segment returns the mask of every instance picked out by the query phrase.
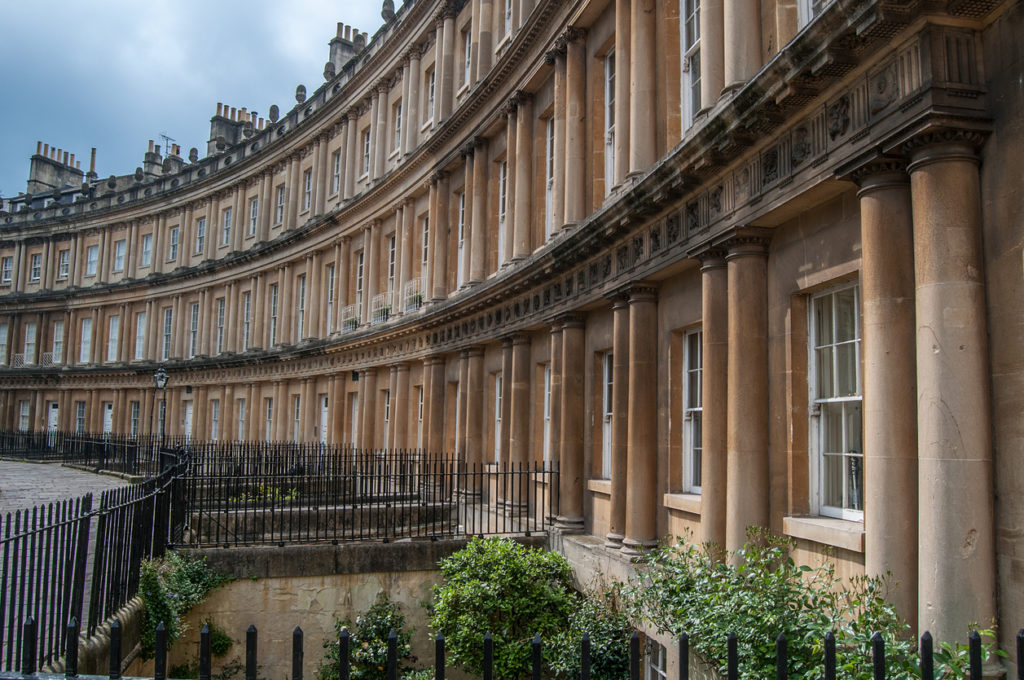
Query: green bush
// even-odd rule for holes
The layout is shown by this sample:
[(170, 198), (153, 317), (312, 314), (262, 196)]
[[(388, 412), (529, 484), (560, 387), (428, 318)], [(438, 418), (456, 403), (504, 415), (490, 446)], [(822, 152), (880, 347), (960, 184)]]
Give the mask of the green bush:
[(392, 630), (396, 631), (397, 641), (398, 671), (400, 676), (409, 668), (408, 662), (416, 661), (411, 655), (410, 643), (412, 631), (405, 630), (406, 621), (397, 604), (391, 601), (386, 592), (380, 592), (376, 602), (365, 612), (357, 616), (354, 625), (348, 620), (335, 622), (335, 639), (324, 642), (325, 652), (317, 672), (317, 680), (333, 680), (337, 677), (339, 661), (339, 651), (338, 636), (343, 628), (348, 628), (350, 633), (349, 656), (352, 680), (386, 680), (387, 638)]
[(619, 587), (616, 583), (608, 589), (585, 594), (581, 597), (569, 617), (568, 628), (560, 632), (544, 649), (550, 670), (556, 678), (570, 680), (581, 677), (581, 642), (585, 632), (590, 638), (591, 678), (595, 680), (621, 680), (629, 675), (629, 639), (633, 629), (619, 600)]
[[(740, 677), (772, 677), (775, 673), (775, 640), (781, 632), (787, 639), (789, 677), (795, 680), (817, 680), (823, 671), (823, 649), (826, 632), (833, 631), (836, 638), (837, 674), (851, 680), (869, 680), (872, 676), (871, 635), (881, 633), (886, 645), (886, 677), (895, 680), (919, 677), (917, 653), (908, 628), (885, 598), (889, 583), (883, 578), (856, 577), (845, 583), (837, 577), (830, 561), (819, 567), (798, 566), (791, 557), (793, 543), (763, 530), (751, 530), (745, 547), (733, 555), (687, 543), (664, 547), (653, 553), (646, 568), (630, 586), (631, 615), (637, 620), (646, 620), (663, 632), (688, 633), (693, 649), (725, 675), (727, 638), (733, 631), (737, 636)], [(945, 666), (943, 656), (936, 655), (936, 677), (956, 677), (954, 668)]]
[(141, 652), (144, 658), (152, 658), (155, 651), (155, 630), (160, 621), (165, 624), (168, 648), (184, 631), (180, 618), (190, 609), (203, 600), (210, 590), (225, 582), (226, 578), (210, 569), (203, 558), (193, 558), (174, 552), (168, 552), (164, 558), (144, 561), (141, 566), (139, 592), (146, 610), (145, 626), (142, 633)]
[(494, 679), (513, 680), (528, 673), (531, 639), (538, 633), (546, 640), (554, 639), (557, 633), (565, 628), (576, 603), (570, 566), (562, 556), (556, 553), (526, 548), (511, 539), (473, 539), (466, 547), (440, 562), (444, 582), (434, 587), (434, 597), (431, 608), (431, 627), (445, 636), (447, 653), (451, 662), (478, 676), (483, 670), (483, 637), (491, 631), (494, 644)]

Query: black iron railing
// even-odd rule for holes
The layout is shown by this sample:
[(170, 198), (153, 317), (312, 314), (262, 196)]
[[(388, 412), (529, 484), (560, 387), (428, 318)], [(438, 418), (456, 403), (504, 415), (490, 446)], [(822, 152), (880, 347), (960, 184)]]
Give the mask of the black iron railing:
[(163, 438), (157, 435), (134, 436), (119, 434), (73, 433), (61, 431), (31, 432), (0, 431), (0, 457), (26, 460), (72, 464), (136, 476), (154, 477), (162, 471), (167, 462), (160, 459), (161, 444), (167, 452), (183, 444), (187, 440), (179, 437)]
[(62, 655), (67, 639), (63, 622), (71, 617), (84, 622), (87, 634), (93, 634), (99, 625), (122, 607), (137, 593), (139, 569), (142, 560), (163, 555), (168, 544), (179, 540), (185, 517), (183, 475), (187, 463), (170, 454), (162, 455), (164, 471), (146, 481), (103, 492), (97, 504), (91, 494), (76, 498), (9, 513), (3, 518), (0, 540), (0, 668), (10, 670), (23, 664), (23, 622), (28, 616), (37, 621), (34, 663), (41, 665), (52, 663)]
[[(68, 643), (65, 678), (82, 677), (120, 679), (122, 671), (121, 627), (115, 619), (111, 627), (108, 676), (79, 676), (77, 672), (77, 647)], [(37, 641), (37, 622), (29, 618), (23, 625), (23, 662), (17, 669), (20, 674), (0, 671), (0, 680), (23, 680), (37, 672), (32, 651)], [(837, 670), (836, 638), (829, 632), (823, 639), (821, 661), (818, 677), (824, 680), (837, 680), (841, 675)], [(970, 634), (968, 644), (968, 677), (972, 680), (982, 680), (984, 659), (980, 635), (975, 631)], [(925, 631), (918, 647), (921, 680), (934, 680), (936, 676), (932, 636)], [(258, 678), (258, 629), (250, 625), (245, 634), (245, 678)], [(167, 668), (167, 640), (164, 624), (159, 623), (155, 634), (154, 680), (165, 680)], [(211, 636), (208, 625), (204, 625), (200, 633), (198, 679), (209, 680), (212, 672)], [(349, 680), (351, 676), (350, 635), (344, 628), (338, 639), (339, 651), (335, 679)], [(873, 680), (886, 680), (885, 642), (879, 633), (872, 637), (871, 663)], [(295, 627), (292, 638), (291, 680), (303, 680), (304, 636), (301, 628)], [(543, 664), (543, 642), (538, 634), (532, 639), (529, 669), (531, 680), (540, 680), (551, 675)], [(629, 641), (629, 680), (641, 680), (642, 653), (640, 636), (634, 631)], [(384, 671), (386, 680), (398, 680), (398, 639), (393, 630), (388, 638)], [(776, 680), (788, 680), (790, 673), (786, 638), (780, 634), (775, 644)], [(447, 672), (445, 637), (439, 633), (435, 638), (433, 675), (436, 680), (444, 680)], [(735, 680), (740, 676), (737, 637), (730, 633), (727, 643), (726, 679)], [(483, 652), (483, 679), (493, 678), (494, 649), (491, 634), (487, 632), (481, 641)], [(580, 645), (580, 680), (591, 680), (591, 646), (589, 636), (583, 635)], [(1024, 679), (1024, 628), (1016, 635), (1016, 680)], [(680, 659), (690, 659), (690, 638), (685, 632), (677, 640)], [(691, 670), (689, 662), (678, 664), (678, 680), (690, 680)], [(77, 634), (77, 622), (73, 618), (67, 625), (65, 639), (74, 640)]]

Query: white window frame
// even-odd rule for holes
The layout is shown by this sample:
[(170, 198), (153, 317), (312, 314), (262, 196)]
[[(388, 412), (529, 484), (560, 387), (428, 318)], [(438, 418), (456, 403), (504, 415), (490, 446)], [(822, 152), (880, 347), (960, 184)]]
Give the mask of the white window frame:
[(251, 306), (251, 291), (246, 291), (242, 293), (243, 299), (243, 317), (242, 350), (244, 352), (248, 350), (250, 341), (252, 307)]
[(246, 437), (245, 431), (246, 409), (246, 398), (241, 398), (237, 400), (238, 404), (237, 431), (237, 441), (244, 441)]
[(115, 242), (114, 247), (114, 251), (113, 272), (120, 272), (124, 270), (125, 264), (126, 242), (123, 238)]
[(799, 0), (797, 5), (798, 13), (798, 26), (801, 28), (810, 23), (817, 16), (822, 13), (831, 0)]
[(130, 401), (129, 406), (130, 419), (129, 426), (129, 434), (132, 436), (139, 436), (140, 414), (140, 401)]
[(24, 364), (30, 365), (35, 363), (37, 344), (37, 327), (35, 322), (26, 322), (24, 325)]
[(277, 342), (277, 337), (279, 290), (278, 283), (270, 284), (270, 319), (269, 328), (268, 347), (273, 347)]
[[(430, 243), (429, 245), (430, 234), (429, 215), (424, 215), (421, 219), (421, 277), (425, 277), (429, 263)], [(426, 281), (424, 281), (423, 287), (426, 288)]]
[(41, 278), (41, 267), (42, 255), (39, 253), (34, 253), (30, 255), (30, 261), (29, 282), (39, 282)]
[(293, 442), (297, 442), (301, 441), (301, 399), (300, 395), (293, 395)]
[(106, 362), (117, 362), (119, 357), (120, 325), (120, 316), (115, 314), (108, 317), (108, 337)]
[(86, 317), (82, 319), (80, 338), (79, 364), (85, 364), (92, 363), (92, 317)]
[(199, 317), (199, 303), (192, 303), (190, 310), (190, 320), (188, 358), (193, 358), (197, 355), (198, 347)]
[(196, 225), (194, 245), (194, 254), (199, 255), (203, 254), (205, 243), (206, 221), (206, 217), (201, 217), (196, 220)]
[(507, 158), (500, 161), (498, 171), (498, 217), (497, 240), (497, 264), (499, 267), (505, 262), (505, 242), (507, 207), (508, 196), (507, 189), (508, 169)]
[(554, 147), (554, 116), (552, 115), (545, 120), (545, 213), (544, 218), (545, 240), (549, 239), (553, 232), (554, 207), (553, 200), (555, 152)]
[(361, 313), (362, 307), (364, 287), (363, 282), (365, 270), (364, 263), (364, 251), (360, 250), (357, 254), (356, 283), (356, 304), (359, 312)]
[(433, 122), (434, 116), (436, 89), (436, 69), (433, 65), (426, 74), (427, 87), (425, 89), (427, 112), (426, 110), (425, 121), (428, 124)]
[(30, 404), (28, 400), (19, 400), (19, 413), (18, 432), (28, 432), (31, 426), (30, 411)]
[(700, 15), (700, 0), (680, 0), (681, 42), (681, 99), (683, 128), (687, 129), (693, 125), (694, 120), (702, 105), (700, 87), (701, 89)]
[(210, 402), (210, 437), (211, 441), (217, 441), (219, 438), (220, 412), (220, 399), (212, 399)]
[(494, 402), (495, 406), (494, 415), (494, 463), (501, 463), (501, 448), (503, 423), (502, 420), (503, 398), (503, 375), (500, 371), (495, 374), (495, 385)]
[(463, 77), (463, 85), (469, 85), (471, 80), (472, 54), (471, 50), (472, 42), (472, 26), (471, 22), (466, 25), (463, 35), (464, 62)]
[(465, 191), (458, 193), (457, 206), (457, 260), (456, 264), (457, 274), (457, 288), (461, 288), (464, 284), (466, 279), (466, 273), (464, 270), (464, 256), (463, 258), (465, 239)]
[(167, 257), (167, 261), (176, 261), (178, 256), (179, 234), (179, 227), (174, 227), (169, 230), (168, 252)]
[(513, 0), (504, 0), (503, 36), (510, 36), (512, 29), (512, 6)]
[(282, 184), (277, 187), (276, 192), (275, 225), (283, 224), (284, 218), (284, 213), (286, 197), (286, 188), (284, 184)]
[(57, 279), (67, 279), (69, 275), (70, 263), (70, 249), (65, 249), (58, 252), (58, 262)]
[(0, 258), (0, 283), (7, 284), (11, 284), (13, 277), (13, 256)]
[(8, 351), (9, 347), (8, 340), (10, 325), (6, 322), (0, 322), (0, 365), (7, 365), (8, 361)]
[(99, 249), (99, 245), (92, 245), (87, 247), (86, 252), (86, 261), (85, 276), (93, 277), (97, 275), (98, 267)]
[(605, 196), (609, 195), (613, 187), (615, 178), (615, 89), (616, 67), (614, 47), (606, 55), (603, 61), (604, 71), (604, 134), (605, 138), (604, 161)]
[(143, 234), (141, 243), (140, 264), (141, 267), (147, 267), (151, 266), (152, 260), (152, 252), (153, 234)]
[(53, 329), (51, 359), (52, 363), (59, 364), (63, 362), (64, 332), (65, 327), (63, 320), (54, 320)]
[(161, 360), (168, 360), (170, 356), (172, 331), (173, 325), (173, 307), (165, 307), (163, 311), (163, 330), (161, 348)]
[(231, 233), (233, 217), (233, 209), (230, 206), (222, 211), (221, 245), (226, 246), (230, 245), (231, 239)]
[(393, 129), (392, 151), (395, 152), (399, 151), (401, 147), (402, 119), (402, 100), (397, 100), (392, 107)]
[(312, 169), (308, 169), (304, 171), (303, 178), (303, 211), (309, 210), (311, 206), (312, 192)]
[(225, 328), (226, 306), (226, 299), (223, 297), (216, 299), (216, 305), (217, 305), (215, 354), (222, 354), (224, 350)]
[(305, 332), (306, 291), (306, 275), (303, 274), (298, 277), (297, 284), (298, 293), (297, 314), (297, 334), (296, 341), (299, 342), (304, 338)]
[[(812, 493), (812, 511), (820, 515), (855, 521), (863, 521), (864, 484), (863, 465), (863, 395), (861, 365), (861, 324), (859, 284), (855, 282), (834, 287), (811, 296), (808, 307), (809, 321), (808, 345), (809, 349), (808, 368), (810, 419), (809, 445), (812, 483), (815, 487)], [(838, 505), (826, 502), (826, 457), (843, 459), (840, 478), (842, 499)], [(853, 338), (840, 339), (835, 337), (840, 311), (836, 302), (852, 290)], [(830, 427), (836, 423), (830, 420), (838, 412), (840, 431), (836, 435), (840, 443), (839, 452), (827, 452)], [(840, 379), (841, 355), (846, 355), (846, 366), (854, 373), (845, 380), (849, 389), (852, 378), (853, 392), (841, 393)], [(822, 314), (828, 314), (830, 337), (822, 338)], [(830, 377), (826, 378), (823, 370), (828, 370)]]
[(422, 440), (423, 432), (424, 399), (424, 390), (423, 386), (416, 386), (417, 394), (417, 448), (422, 448), (423, 444)]
[(666, 680), (667, 676), (667, 649), (657, 641), (652, 638), (647, 639), (645, 658), (645, 680)]
[(134, 355), (135, 361), (140, 361), (145, 359), (145, 345), (147, 325), (147, 313), (143, 311), (136, 314), (136, 329)]
[(248, 236), (254, 236), (257, 230), (259, 213), (259, 197), (254, 197), (250, 199), (249, 206)]
[(86, 411), (86, 403), (83, 401), (76, 401), (75, 404), (76, 411), (75, 424), (75, 433), (84, 433), (85, 429)]
[(327, 282), (326, 299), (326, 334), (328, 335), (333, 332), (334, 327), (335, 303), (335, 294), (336, 272), (335, 264), (331, 263), (326, 266), (326, 278)]
[(613, 430), (613, 421), (614, 417), (613, 404), (614, 354), (610, 351), (601, 355), (601, 375), (602, 435), (601, 468), (600, 473), (601, 479), (610, 479), (612, 462)]
[(265, 441), (269, 442), (272, 441), (273, 425), (273, 397), (267, 397), (264, 399), (265, 407)]
[(333, 152), (332, 161), (332, 175), (331, 194), (336, 194), (340, 191), (341, 173), (341, 151), (340, 150)]
[(551, 455), (552, 453), (550, 443), (551, 421), (551, 363), (546, 363), (543, 367), (543, 429), (542, 454), (543, 466), (546, 470), (551, 468)]
[(371, 129), (368, 127), (362, 131), (362, 154), (361, 177), (365, 178), (369, 175), (370, 165)]
[(703, 336), (702, 329), (696, 327), (683, 335), (682, 414), (682, 450), (683, 454), (682, 475), (683, 490), (688, 493), (701, 494), (702, 468), (702, 395), (703, 373)]
[(397, 242), (396, 235), (392, 234), (389, 239), (388, 244), (388, 261), (387, 288), (389, 292), (393, 291), (395, 287), (396, 269), (396, 258)]

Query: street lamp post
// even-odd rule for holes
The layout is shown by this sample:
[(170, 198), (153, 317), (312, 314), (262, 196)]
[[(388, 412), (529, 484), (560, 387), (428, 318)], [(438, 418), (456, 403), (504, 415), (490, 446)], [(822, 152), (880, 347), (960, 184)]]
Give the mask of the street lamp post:
[(166, 388), (169, 376), (163, 367), (159, 367), (153, 377), (156, 388), (162, 391), (162, 404), (163, 418), (160, 429), (161, 438), (160, 442), (162, 450), (165, 441), (166, 419)]

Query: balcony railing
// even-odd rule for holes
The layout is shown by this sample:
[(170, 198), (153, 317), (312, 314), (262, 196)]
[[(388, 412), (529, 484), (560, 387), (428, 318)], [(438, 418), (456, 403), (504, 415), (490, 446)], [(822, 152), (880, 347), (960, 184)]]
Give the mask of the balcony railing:
[(45, 352), (41, 354), (40, 365), (45, 366), (58, 365), (62, 365), (62, 353), (58, 352), (57, 353), (51, 352)]
[(387, 322), (393, 313), (393, 300), (394, 296), (393, 291), (389, 291), (376, 295), (372, 298), (371, 305), (371, 324), (378, 324)]
[(361, 316), (361, 304), (356, 304), (347, 306), (342, 308), (341, 313), (341, 332), (350, 332), (356, 330), (360, 324)]
[(405, 283), (402, 298), (404, 302), (404, 310), (406, 313), (418, 310), (422, 307), (423, 302), (422, 279), (418, 278), (413, 278)]
[(11, 366), (16, 368), (28, 365), (32, 365), (32, 361), (30, 356), (24, 353), (17, 353), (12, 356)]

